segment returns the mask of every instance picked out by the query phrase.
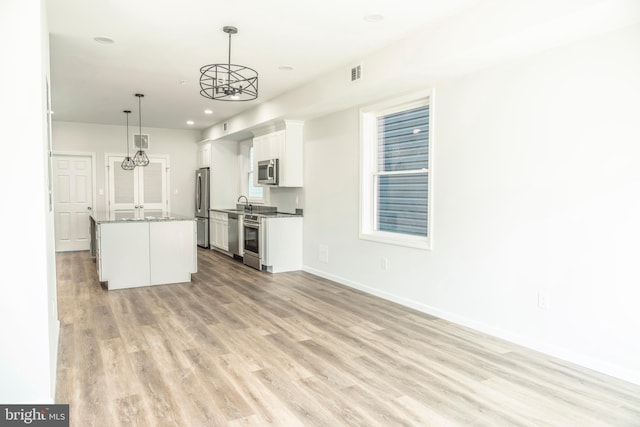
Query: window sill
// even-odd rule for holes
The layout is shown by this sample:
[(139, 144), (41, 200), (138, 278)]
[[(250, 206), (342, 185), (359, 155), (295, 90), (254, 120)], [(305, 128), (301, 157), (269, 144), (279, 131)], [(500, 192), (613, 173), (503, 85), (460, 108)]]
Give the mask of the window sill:
[(376, 242), (396, 245), (424, 250), (431, 250), (431, 243), (429, 238), (391, 233), (381, 232), (370, 232), (368, 233), (360, 233), (359, 238), (363, 240), (375, 241)]

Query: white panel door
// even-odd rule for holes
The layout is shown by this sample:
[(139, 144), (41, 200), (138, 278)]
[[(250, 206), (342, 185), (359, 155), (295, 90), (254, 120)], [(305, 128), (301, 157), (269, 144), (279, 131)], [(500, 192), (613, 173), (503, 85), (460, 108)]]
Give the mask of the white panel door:
[(92, 161), (91, 156), (53, 155), (53, 180), (55, 231), (55, 247), (58, 252), (70, 251), (89, 250), (90, 244), (90, 226), (89, 217), (92, 206), (93, 185), (92, 180)]
[(109, 211), (114, 212), (120, 212), (127, 211), (136, 212), (142, 215), (161, 216), (169, 210), (168, 201), (168, 176), (167, 159), (150, 157), (150, 164), (145, 167), (137, 167), (132, 170), (125, 170), (121, 168), (122, 157), (108, 157), (109, 195)]

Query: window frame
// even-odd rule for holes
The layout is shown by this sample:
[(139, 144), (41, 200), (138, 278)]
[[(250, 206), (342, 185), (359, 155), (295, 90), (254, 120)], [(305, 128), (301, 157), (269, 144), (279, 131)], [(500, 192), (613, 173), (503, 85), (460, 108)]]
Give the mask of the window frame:
[[(431, 89), (371, 104), (360, 108), (360, 192), (359, 239), (427, 250), (432, 250), (433, 220), (433, 205), (432, 201), (433, 189), (434, 107), (435, 90)], [(378, 146), (377, 119), (383, 116), (419, 107), (429, 105), (428, 156), (428, 167), (425, 172), (427, 176), (427, 236), (419, 236), (401, 233), (376, 230), (378, 209), (376, 180), (378, 176), (396, 174), (396, 172), (381, 173), (378, 169)]]
[[(253, 154), (254, 148), (252, 143), (248, 148), (248, 163), (247, 161), (248, 166), (247, 177), (246, 176), (247, 194), (248, 200), (253, 203), (263, 204), (265, 200), (265, 190), (263, 186), (255, 186), (254, 183), (255, 182), (254, 177), (255, 172), (254, 169)], [(251, 194), (251, 190), (252, 188), (261, 190), (263, 196), (259, 197), (256, 197)]]
[(250, 151), (253, 147), (253, 142), (251, 138), (247, 140), (241, 141), (239, 143), (238, 157), (239, 159), (239, 184), (240, 194), (247, 196), (249, 203), (254, 204), (263, 204), (267, 203), (268, 194), (264, 187), (260, 185), (263, 194), (262, 198), (251, 197), (249, 193), (250, 191), (249, 179), (253, 164), (249, 161), (251, 160)]

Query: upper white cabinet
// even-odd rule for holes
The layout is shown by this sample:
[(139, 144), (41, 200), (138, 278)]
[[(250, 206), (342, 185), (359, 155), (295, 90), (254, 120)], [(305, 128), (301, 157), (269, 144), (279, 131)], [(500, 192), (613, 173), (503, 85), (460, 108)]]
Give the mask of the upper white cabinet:
[(198, 168), (203, 168), (211, 166), (211, 142), (201, 142), (198, 146)]
[[(264, 160), (279, 159), (279, 180), (278, 186), (285, 187), (303, 187), (303, 122), (295, 121), (285, 121), (285, 127), (284, 129), (258, 136), (253, 138), (254, 155), (254, 171), (258, 171), (258, 162)], [(255, 185), (258, 185), (257, 180), (257, 174), (254, 174)]]
[(285, 129), (271, 133), (255, 137), (253, 142), (254, 148), (254, 158), (261, 160), (267, 160), (280, 158), (284, 149), (286, 138)]

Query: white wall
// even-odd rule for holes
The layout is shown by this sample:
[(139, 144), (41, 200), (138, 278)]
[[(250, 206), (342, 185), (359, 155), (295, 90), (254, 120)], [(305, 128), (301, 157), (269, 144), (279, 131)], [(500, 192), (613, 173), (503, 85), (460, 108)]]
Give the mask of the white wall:
[[(357, 107), (305, 122), (305, 196), (304, 263), (307, 270), (426, 311), (640, 384), (640, 318), (636, 307), (640, 298), (640, 246), (640, 143), (640, 77), (640, 26), (634, 26), (471, 74), (442, 80), (435, 84), (435, 136), (432, 162), (434, 189), (433, 251), (426, 251), (358, 240), (359, 133)], [(538, 291), (548, 292), (552, 304), (547, 311), (537, 308)], [(319, 245), (329, 246), (329, 263), (319, 262)], [(389, 270), (381, 270), (381, 258), (388, 258)]]
[[(142, 134), (149, 134), (150, 146), (149, 155), (168, 155), (170, 159), (170, 181), (171, 213), (190, 216), (194, 216), (195, 178), (195, 171), (197, 167), (197, 146), (200, 136), (200, 132), (194, 131), (152, 128), (142, 127)], [(126, 155), (125, 137), (126, 131), (124, 126), (63, 122), (53, 122), (53, 147), (55, 152), (68, 151), (91, 153), (96, 153), (96, 198), (97, 206), (93, 209), (104, 210), (107, 198), (107, 185), (105, 181), (105, 153)], [(130, 127), (130, 134), (138, 133), (138, 129)], [(98, 193), (100, 189), (104, 190), (102, 197)], [(134, 152), (130, 145), (130, 152), (133, 157)]]
[(238, 143), (235, 141), (228, 141), (220, 140), (211, 142), (210, 192), (210, 208), (221, 209), (235, 208), (237, 199), (240, 195), (240, 187), (241, 183), (239, 151)]
[(48, 201), (46, 109), (46, 81), (49, 75), (48, 52), (48, 34), (43, 1), (3, 0), (0, 4), (0, 48), (2, 65), (0, 69), (0, 116), (3, 139), (4, 159), (0, 174), (0, 193), (3, 198), (3, 208), (0, 214), (0, 318), (0, 403), (53, 403), (59, 325), (57, 320), (56, 301), (53, 220)]

